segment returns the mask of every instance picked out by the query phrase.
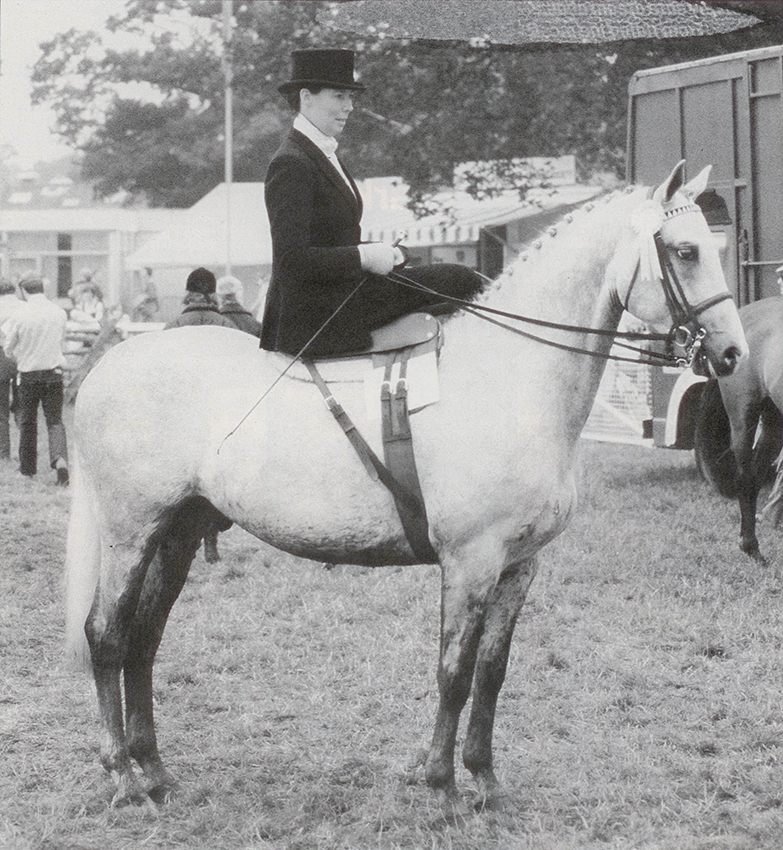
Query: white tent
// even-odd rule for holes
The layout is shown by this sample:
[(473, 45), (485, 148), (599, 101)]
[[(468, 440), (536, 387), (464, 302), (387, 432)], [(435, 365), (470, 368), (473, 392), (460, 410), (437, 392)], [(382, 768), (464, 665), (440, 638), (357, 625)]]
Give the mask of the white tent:
[(233, 183), (230, 187), (230, 207), (227, 201), (227, 183), (217, 186), (187, 211), (185, 215), (129, 257), (128, 263), (131, 268), (188, 267), (206, 266), (217, 270), (228, 263), (242, 267), (271, 265), (271, 244), (269, 223), (263, 198), (263, 183)]

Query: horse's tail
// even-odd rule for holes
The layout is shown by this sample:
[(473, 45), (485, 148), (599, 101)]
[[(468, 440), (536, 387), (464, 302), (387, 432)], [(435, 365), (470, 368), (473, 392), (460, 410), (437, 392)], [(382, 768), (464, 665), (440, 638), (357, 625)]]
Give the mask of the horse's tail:
[(719, 385), (717, 379), (710, 379), (705, 385), (701, 395), (695, 430), (695, 453), (697, 465), (702, 475), (721, 495), (731, 498), (737, 497), (737, 469), (734, 455), (731, 449), (731, 435), (729, 419), (721, 397)]
[(86, 670), (90, 669), (90, 656), (84, 626), (92, 604), (98, 581), (100, 565), (100, 538), (87, 481), (80, 468), (78, 457), (73, 465), (74, 473), (71, 484), (71, 507), (68, 530), (65, 569), (65, 590), (66, 623), (65, 646), (66, 661), (71, 668)]

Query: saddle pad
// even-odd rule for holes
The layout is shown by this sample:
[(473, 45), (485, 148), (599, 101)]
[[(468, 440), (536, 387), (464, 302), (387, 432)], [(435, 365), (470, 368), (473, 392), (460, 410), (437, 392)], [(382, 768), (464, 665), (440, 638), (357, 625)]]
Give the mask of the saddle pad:
[[(327, 384), (363, 383), (367, 417), (372, 421), (381, 420), (380, 395), (384, 376), (385, 356), (334, 358), (317, 361), (318, 370)], [(411, 413), (440, 400), (439, 390), (436, 347), (434, 343), (414, 347), (407, 366), (408, 406)], [(304, 363), (296, 362), (291, 367), (292, 356), (277, 352), (267, 352), (271, 364), (281, 373), (288, 369), (284, 378), (309, 383), (314, 383)], [(396, 384), (399, 374), (399, 364), (395, 364), (392, 376), (392, 388)], [(335, 395), (339, 400), (339, 387), (335, 387)]]

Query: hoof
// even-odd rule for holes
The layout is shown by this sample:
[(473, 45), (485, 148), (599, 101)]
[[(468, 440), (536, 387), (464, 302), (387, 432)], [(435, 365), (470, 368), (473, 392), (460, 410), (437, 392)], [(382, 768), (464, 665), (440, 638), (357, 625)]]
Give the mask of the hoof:
[(755, 536), (747, 538), (740, 537), (739, 545), (742, 552), (755, 560), (764, 561), (763, 557), (760, 552), (759, 545), (757, 538)]
[(476, 811), (492, 810), (495, 811), (503, 808), (504, 795), (501, 787), (493, 771), (491, 770), (475, 775), (476, 788), (473, 806)]
[(457, 800), (457, 793), (453, 764), (445, 764), (438, 762), (432, 758), (432, 753), (429, 752), (425, 766), (425, 776), (427, 785), (440, 796), (446, 799)]
[(111, 801), (111, 808), (120, 808), (128, 806), (137, 806), (146, 808), (154, 816), (158, 816), (158, 807), (151, 797), (143, 790), (134, 777), (132, 779), (122, 778), (117, 783), (118, 787)]
[(165, 804), (171, 801), (176, 795), (179, 789), (178, 783), (165, 767), (158, 757), (142, 765), (143, 775), (142, 780), (145, 794), (157, 804)]
[(176, 782), (158, 784), (147, 789), (146, 793), (150, 801), (155, 805), (164, 805), (173, 801), (176, 797), (180, 788)]

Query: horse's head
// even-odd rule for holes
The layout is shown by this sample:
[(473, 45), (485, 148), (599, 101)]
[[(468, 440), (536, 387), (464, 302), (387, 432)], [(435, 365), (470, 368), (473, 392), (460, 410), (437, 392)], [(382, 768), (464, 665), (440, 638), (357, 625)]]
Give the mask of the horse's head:
[(684, 162), (680, 161), (665, 181), (632, 211), (629, 220), (630, 240), (627, 244), (630, 262), (621, 265), (635, 270), (615, 279), (614, 286), (623, 307), (658, 331), (672, 330), (672, 341), (676, 352), (697, 371), (721, 376), (730, 374), (747, 354), (747, 345), (737, 311), (726, 285), (716, 242), (695, 199), (705, 190), (710, 170), (710, 165), (688, 183), (684, 183)]

